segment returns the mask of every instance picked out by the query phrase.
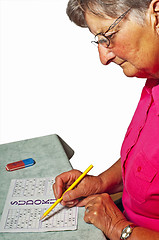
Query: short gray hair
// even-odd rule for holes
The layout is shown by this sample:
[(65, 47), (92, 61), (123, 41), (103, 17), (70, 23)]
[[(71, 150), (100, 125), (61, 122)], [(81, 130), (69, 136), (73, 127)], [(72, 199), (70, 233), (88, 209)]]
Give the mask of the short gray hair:
[(106, 15), (112, 17), (112, 18), (116, 18), (118, 17), (126, 11), (131, 8), (130, 17), (134, 20), (136, 20), (139, 24), (143, 24), (145, 19), (145, 15), (152, 0), (69, 0), (66, 11), (71, 21), (72, 21), (77, 25), (83, 27), (87, 27), (86, 21), (85, 20), (84, 13), (88, 8), (88, 10), (96, 15), (103, 17)]

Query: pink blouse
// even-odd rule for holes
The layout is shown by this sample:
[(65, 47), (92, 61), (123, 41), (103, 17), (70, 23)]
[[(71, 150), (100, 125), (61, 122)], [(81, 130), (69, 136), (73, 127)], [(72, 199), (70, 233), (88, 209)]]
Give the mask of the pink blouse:
[(143, 89), (139, 103), (136, 110), (126, 134), (121, 150), (122, 171), (123, 177), (124, 188), (123, 193), (123, 205), (125, 210), (125, 214), (126, 218), (139, 226), (145, 227), (159, 232), (159, 80), (155, 80), (149, 79)]

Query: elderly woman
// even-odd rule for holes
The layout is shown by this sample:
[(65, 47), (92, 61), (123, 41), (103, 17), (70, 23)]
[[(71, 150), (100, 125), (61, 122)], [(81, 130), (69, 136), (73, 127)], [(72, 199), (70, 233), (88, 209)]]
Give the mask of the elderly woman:
[[(131, 77), (148, 78), (142, 92), (140, 100), (124, 139), (121, 150), (121, 157), (113, 166), (98, 176), (93, 176), (87, 175), (79, 184), (75, 189), (68, 192), (63, 197), (63, 205), (72, 206), (85, 206), (86, 209), (84, 219), (87, 223), (91, 223), (103, 231), (108, 238), (114, 240), (125, 239), (136, 240), (159, 239), (159, 0), (70, 0), (68, 4), (67, 11), (69, 18), (81, 27), (88, 27), (90, 31), (95, 37), (94, 43), (98, 46), (99, 56), (102, 64), (106, 65), (114, 62), (122, 68), (125, 75)], [(56, 198), (59, 198), (66, 188), (76, 180), (81, 173), (77, 170), (72, 170), (58, 176), (53, 187)], [(122, 213), (110, 198), (109, 194), (120, 192), (118, 191), (123, 191), (123, 195), (122, 199), (124, 210)]]

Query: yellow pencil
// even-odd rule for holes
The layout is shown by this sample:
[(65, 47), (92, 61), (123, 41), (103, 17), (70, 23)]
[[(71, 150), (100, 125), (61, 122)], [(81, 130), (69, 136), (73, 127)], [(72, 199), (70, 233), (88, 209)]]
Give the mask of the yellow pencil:
[(79, 177), (68, 189), (64, 192), (61, 198), (57, 199), (55, 203), (44, 213), (40, 219), (41, 220), (47, 216), (57, 204), (61, 202), (63, 198), (63, 195), (68, 191), (72, 190), (85, 176), (93, 167), (93, 165), (90, 165)]

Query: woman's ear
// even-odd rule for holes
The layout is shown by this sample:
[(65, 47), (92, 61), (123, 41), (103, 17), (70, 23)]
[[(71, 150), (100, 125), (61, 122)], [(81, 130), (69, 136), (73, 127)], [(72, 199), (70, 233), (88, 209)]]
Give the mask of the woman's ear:
[(152, 0), (149, 6), (149, 8), (147, 14), (148, 19), (150, 23), (153, 28), (158, 34), (159, 36), (159, 0)]

